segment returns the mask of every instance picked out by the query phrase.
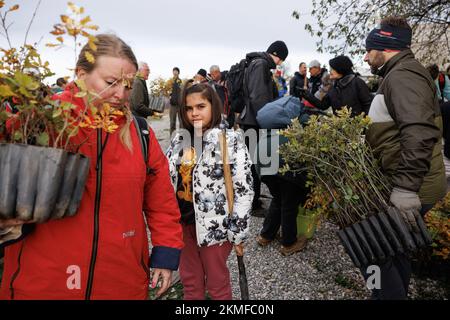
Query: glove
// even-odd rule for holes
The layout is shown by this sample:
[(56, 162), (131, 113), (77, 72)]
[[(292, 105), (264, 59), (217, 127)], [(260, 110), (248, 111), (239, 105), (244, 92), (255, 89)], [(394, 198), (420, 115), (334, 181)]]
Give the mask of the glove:
[(418, 218), (422, 207), (420, 200), (416, 192), (411, 191), (398, 187), (394, 187), (391, 193), (390, 201), (400, 212), (410, 231), (420, 232), (419, 228), (415, 219)]

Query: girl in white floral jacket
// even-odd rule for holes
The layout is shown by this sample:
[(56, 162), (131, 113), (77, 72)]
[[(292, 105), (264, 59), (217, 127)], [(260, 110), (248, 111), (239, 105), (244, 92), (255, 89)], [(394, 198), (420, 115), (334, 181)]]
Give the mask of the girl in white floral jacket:
[(233, 245), (242, 245), (248, 236), (250, 212), (254, 193), (252, 185), (251, 160), (241, 132), (230, 130), (226, 130), (229, 163), (231, 171), (234, 194), (233, 213), (229, 213), (223, 172), (222, 155), (219, 143), (219, 136), (224, 131), (219, 128), (221, 121), (221, 100), (210, 85), (202, 83), (185, 89), (180, 110), (181, 128), (176, 134), (167, 152), (171, 179), (180, 209), (185, 246), (181, 253), (180, 268), (180, 275), (184, 290), (184, 298), (188, 300), (204, 300), (206, 290), (212, 299), (232, 300), (230, 277), (226, 262)]

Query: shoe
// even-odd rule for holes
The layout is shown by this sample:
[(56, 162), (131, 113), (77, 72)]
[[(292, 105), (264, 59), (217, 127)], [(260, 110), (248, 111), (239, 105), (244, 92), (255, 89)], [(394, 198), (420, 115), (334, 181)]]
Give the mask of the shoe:
[(292, 255), (292, 254), (300, 251), (305, 248), (307, 243), (307, 239), (304, 237), (299, 237), (295, 243), (289, 246), (283, 246), (282, 244), (280, 251), (282, 255), (287, 256)]
[(272, 242), (274, 240), (271, 240), (267, 239), (260, 235), (258, 235), (256, 239), (257, 243), (261, 246), (263, 247), (266, 246)]

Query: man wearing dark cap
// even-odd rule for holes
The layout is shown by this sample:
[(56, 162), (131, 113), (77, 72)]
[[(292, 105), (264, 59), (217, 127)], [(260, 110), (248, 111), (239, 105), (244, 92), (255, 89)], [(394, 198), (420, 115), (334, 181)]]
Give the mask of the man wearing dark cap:
[(207, 71), (204, 69), (199, 69), (199, 70), (195, 76), (194, 77), (194, 82), (196, 83), (200, 83), (207, 82)]
[[(384, 173), (391, 181), (393, 187), (390, 198), (391, 205), (398, 209), (410, 229), (417, 230), (416, 218), (430, 210), (434, 204), (444, 196), (446, 191), (446, 184), (442, 153), (441, 152), (442, 121), (435, 86), (428, 72), (415, 58), (410, 48), (412, 37), (412, 30), (404, 18), (390, 17), (382, 20), (380, 26), (371, 31), (366, 40), (366, 54), (364, 59), (371, 67), (373, 73), (381, 76), (383, 80), (371, 105), (369, 113), (372, 123), (367, 133), (366, 137), (381, 165)], [(411, 272), (411, 263), (407, 257), (399, 254), (380, 266), (381, 274), (381, 289), (375, 289), (372, 296), (376, 299), (406, 299)]]
[[(254, 52), (246, 54), (246, 59), (248, 64), (244, 76), (244, 94), (245, 106), (238, 120), (239, 125), (244, 131), (253, 130), (257, 133), (260, 128), (256, 120), (257, 112), (267, 103), (272, 101), (276, 98), (274, 94), (275, 83), (273, 82), (271, 70), (285, 61), (288, 55), (288, 49), (286, 45), (283, 41), (274, 41), (265, 52)], [(261, 208), (261, 203), (259, 199), (260, 195), (260, 180), (253, 165), (252, 168), (255, 194), (253, 202), (253, 215), (260, 216), (262, 215), (256, 210)], [(250, 145), (247, 140), (247, 146), (251, 155), (253, 156), (256, 145)]]

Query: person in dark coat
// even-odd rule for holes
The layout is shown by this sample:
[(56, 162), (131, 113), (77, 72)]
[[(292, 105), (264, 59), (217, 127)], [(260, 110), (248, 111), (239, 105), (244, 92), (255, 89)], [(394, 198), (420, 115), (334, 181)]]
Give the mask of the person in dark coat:
[(301, 89), (305, 87), (305, 80), (307, 72), (306, 63), (302, 62), (299, 65), (299, 71), (295, 73), (290, 82), (289, 87), (289, 93), (291, 96), (300, 97), (300, 94), (299, 89)]
[[(260, 128), (256, 120), (257, 112), (267, 103), (275, 100), (274, 90), (276, 87), (273, 80), (271, 70), (275, 69), (277, 65), (279, 65), (288, 57), (288, 49), (286, 45), (283, 41), (274, 41), (265, 52), (255, 52), (247, 54), (245, 58), (249, 61), (244, 76), (244, 93), (245, 106), (239, 117), (238, 122), (239, 126), (246, 132), (250, 130), (255, 130), (257, 135), (257, 141), (259, 138), (258, 131)], [(254, 210), (251, 215), (258, 216), (263, 216), (260, 210), (262, 206), (260, 199), (260, 194), (261, 182), (253, 165), (252, 167), (253, 185), (255, 193), (252, 208)], [(251, 146), (248, 139), (246, 143), (251, 155), (253, 155), (256, 146)]]
[(364, 112), (367, 115), (369, 111), (373, 98), (366, 83), (353, 72), (353, 62), (346, 56), (338, 56), (329, 61), (331, 69), (330, 74), (330, 78), (334, 80), (334, 84), (328, 93), (320, 100), (318, 99), (306, 90), (299, 90), (302, 97), (315, 106), (323, 110), (332, 107), (333, 111), (334, 112), (346, 106), (352, 110), (352, 115), (358, 115)]
[(133, 83), (133, 87), (130, 98), (130, 106), (133, 114), (141, 117), (146, 118), (154, 114), (150, 107), (150, 102), (146, 80), (148, 80), (149, 75), (150, 71), (148, 64), (144, 62), (139, 62), (139, 69), (138, 74), (135, 78)]
[(179, 67), (173, 67), (173, 78), (169, 80), (169, 84), (168, 84), (171, 89), (169, 104), (170, 102), (170, 112), (169, 116), (170, 122), (170, 136), (176, 130), (176, 126), (177, 116), (179, 112), (180, 106), (181, 91), (182, 81), (179, 77), (180, 71)]
[(317, 98), (322, 99), (325, 94), (329, 91), (330, 84), (328, 71), (324, 68), (323, 68), (318, 60), (314, 60), (310, 62), (309, 67), (310, 78), (309, 78), (307, 83), (309, 92)]

